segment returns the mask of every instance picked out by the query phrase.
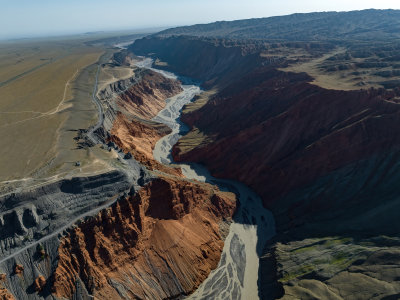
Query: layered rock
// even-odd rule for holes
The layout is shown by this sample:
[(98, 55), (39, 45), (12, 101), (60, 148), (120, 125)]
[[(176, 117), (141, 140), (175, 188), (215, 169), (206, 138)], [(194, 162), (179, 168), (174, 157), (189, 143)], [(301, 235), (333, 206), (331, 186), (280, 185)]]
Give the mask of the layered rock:
[(165, 101), (166, 99), (175, 95), (182, 91), (181, 85), (179, 81), (167, 78), (158, 73), (154, 72), (150, 70), (146, 70), (138, 82), (132, 85), (118, 95), (118, 97), (114, 100), (117, 104), (120, 110), (121, 110), (125, 113), (130, 114), (145, 119), (150, 119), (156, 116), (166, 105)]
[(166, 166), (156, 161), (153, 157), (152, 153), (156, 143), (162, 137), (171, 132), (170, 128), (162, 124), (153, 122), (147, 122), (141, 119), (133, 118), (129, 120), (124, 114), (118, 113), (115, 119), (107, 140), (108, 142), (112, 142), (126, 153), (131, 153), (135, 159), (151, 170), (157, 170), (174, 175), (180, 176), (181, 172), (180, 169)]
[(214, 142), (199, 148), (181, 150), (179, 145), (185, 142), (184, 138), (178, 143), (173, 152), (176, 161), (193, 161), (206, 163), (215, 176), (235, 178), (251, 186), (262, 195), (266, 206), (272, 207), (275, 200), (291, 191), (339, 168), (382, 152), (386, 153), (399, 148), (400, 142), (398, 136), (400, 105), (390, 100), (395, 98), (397, 92), (381, 90), (355, 91), (348, 92), (342, 91), (326, 90), (308, 83), (311, 79), (303, 74), (286, 73), (267, 68), (242, 79), (241, 86), (235, 85), (222, 92), (200, 109), (184, 116), (183, 120), (206, 134), (214, 136)]
[(108, 104), (105, 113), (104, 129), (101, 135), (106, 144), (111, 142), (126, 153), (130, 153), (136, 160), (151, 170), (157, 170), (174, 175), (181, 175), (180, 169), (165, 166), (154, 160), (152, 153), (156, 143), (160, 138), (171, 132), (170, 128), (162, 124), (151, 121), (166, 105), (166, 99), (176, 95), (182, 91), (181, 85), (179, 81), (165, 77), (156, 72), (149, 70), (136, 68), (134, 77), (112, 83), (103, 90), (99, 92), (99, 97)]
[(115, 195), (129, 190), (131, 186), (141, 176), (139, 167), (131, 173), (136, 172), (135, 179), (120, 171), (114, 171), (94, 176), (66, 179), (46, 185), (37, 187), (25, 192), (6, 195), (0, 198), (2, 210), (0, 214), (0, 253), (3, 257), (23, 247), (34, 240), (52, 233), (67, 225), (70, 221), (102, 205), (111, 197)]
[(59, 297), (71, 297), (75, 289), (76, 277), (80, 277), (88, 290), (97, 298), (148, 298), (157, 299), (170, 298), (191, 293), (207, 276), (210, 271), (217, 265), (223, 245), (223, 238), (219, 226), (231, 218), (235, 208), (234, 195), (220, 192), (213, 186), (168, 178), (159, 178), (148, 184), (134, 195), (119, 201), (111, 207), (102, 211), (96, 216), (79, 224), (60, 242), (58, 266), (54, 275), (53, 292)]
[[(289, 299), (397, 299), (400, 292), (400, 286), (397, 280), (399, 259), (400, 257), (399, 238), (377, 237), (364, 238), (340, 237), (315, 237), (302, 240), (285, 241), (276, 243), (268, 253), (262, 257), (263, 287), (265, 299), (272, 295), (276, 298)], [(267, 269), (265, 264), (273, 257), (278, 261), (275, 273)], [(278, 280), (278, 284), (274, 281)]]

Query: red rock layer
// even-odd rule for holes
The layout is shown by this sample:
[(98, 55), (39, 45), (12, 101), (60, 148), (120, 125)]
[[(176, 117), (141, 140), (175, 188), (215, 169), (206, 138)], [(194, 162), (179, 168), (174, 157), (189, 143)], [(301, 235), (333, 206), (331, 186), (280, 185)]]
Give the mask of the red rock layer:
[(110, 138), (107, 140), (113, 142), (126, 153), (128, 152), (132, 153), (133, 157), (151, 170), (158, 170), (172, 175), (181, 176), (181, 172), (180, 169), (165, 166), (155, 160), (154, 160), (152, 152), (158, 140), (165, 135), (171, 132), (170, 128), (162, 124), (158, 124), (144, 121), (143, 120), (135, 119), (128, 120), (126, 116), (121, 113), (118, 113), (110, 133)]
[(211, 270), (217, 266), (223, 246), (219, 225), (223, 220), (231, 218), (235, 208), (234, 194), (220, 192), (214, 186), (167, 178), (159, 178), (148, 184), (133, 196), (119, 201), (111, 207), (102, 211), (96, 216), (81, 223), (60, 241), (58, 266), (54, 274), (53, 292), (56, 296), (70, 298), (75, 289), (76, 275), (81, 278), (95, 298), (103, 299), (138, 298), (157, 299), (168, 298), (191, 293), (208, 275)]
[(175, 95), (182, 91), (182, 89), (179, 81), (166, 78), (156, 72), (150, 71), (146, 71), (142, 77), (140, 82), (132, 86), (126, 91), (118, 96), (115, 100), (118, 106), (119, 111), (113, 123), (108, 141), (112, 141), (126, 153), (130, 152), (136, 160), (140, 162), (151, 170), (158, 170), (173, 175), (182, 176), (180, 169), (165, 166), (154, 160), (152, 152), (157, 141), (162, 137), (171, 132), (170, 128), (162, 124), (157, 124), (149, 121), (159, 113), (166, 105), (166, 99)]
[(134, 149), (145, 154), (149, 158), (153, 158), (152, 152), (156, 143), (158, 139), (171, 132), (171, 131), (167, 126), (155, 124), (146, 124), (137, 120), (128, 120), (122, 113), (118, 113), (117, 117), (113, 124), (110, 134), (114, 136), (118, 137), (120, 145), (126, 150), (130, 150)]
[(381, 153), (400, 148), (400, 105), (396, 103), (396, 91), (375, 90), (361, 91), (344, 91), (326, 90), (308, 83), (311, 79), (305, 74), (284, 73), (270, 68), (265, 68), (255, 72), (225, 90), (216, 98), (197, 111), (184, 116), (184, 121), (199, 128), (205, 133), (213, 136), (214, 140), (211, 144), (185, 152), (177, 146), (172, 153), (176, 161), (193, 161), (205, 163), (215, 176), (235, 178), (253, 187), (262, 197), (266, 206), (271, 206), (275, 200), (293, 190), (306, 185), (326, 174), (351, 163)]
[(148, 71), (143, 76), (140, 81), (132, 86), (118, 97), (117, 102), (118, 106), (124, 111), (135, 116), (146, 119), (150, 119), (156, 116), (166, 105), (165, 101), (166, 99), (175, 95), (182, 91), (180, 81), (169, 79), (156, 72)]

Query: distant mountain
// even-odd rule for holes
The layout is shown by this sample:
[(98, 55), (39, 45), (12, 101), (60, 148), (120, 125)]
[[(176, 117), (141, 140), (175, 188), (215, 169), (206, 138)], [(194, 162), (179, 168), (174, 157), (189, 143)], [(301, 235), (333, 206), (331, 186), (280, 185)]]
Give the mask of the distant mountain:
[(163, 38), (175, 35), (179, 35), (237, 39), (254, 39), (284, 41), (307, 41), (352, 40), (373, 40), (400, 39), (400, 10), (372, 10), (368, 10), (345, 12), (327, 12), (300, 14), (299, 13), (285, 16), (231, 21), (223, 21), (207, 24), (202, 24), (180, 27), (164, 30), (155, 35)]

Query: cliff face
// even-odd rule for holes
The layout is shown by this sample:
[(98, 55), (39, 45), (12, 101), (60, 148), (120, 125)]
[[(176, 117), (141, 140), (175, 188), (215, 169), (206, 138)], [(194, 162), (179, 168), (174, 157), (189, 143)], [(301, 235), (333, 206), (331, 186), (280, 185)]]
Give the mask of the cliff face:
[[(216, 176), (236, 178), (255, 188), (263, 197), (265, 205), (271, 207), (280, 205), (278, 199), (286, 194), (319, 178), (337, 169), (381, 153), (387, 153), (400, 147), (400, 140), (398, 136), (400, 117), (400, 105), (390, 100), (396, 96), (395, 92), (381, 90), (355, 91), (348, 92), (342, 91), (326, 90), (307, 83), (310, 79), (306, 75), (282, 72), (266, 68), (242, 79), (239, 88), (238, 83), (224, 91), (200, 109), (184, 116), (183, 120), (206, 134), (214, 137), (214, 142), (199, 148), (181, 150), (179, 144), (185, 142), (184, 138), (174, 149), (174, 158), (179, 161), (193, 161), (206, 163)], [(262, 77), (261, 83), (256, 81)]]
[(58, 265), (54, 275), (53, 291), (57, 296), (70, 298), (74, 294), (76, 277), (80, 277), (90, 292), (101, 299), (138, 298), (162, 299), (188, 294), (194, 290), (207, 276), (211, 269), (216, 267), (223, 244), (220, 228), (221, 223), (231, 218), (235, 208), (234, 195), (227, 193), (222, 193), (207, 184), (195, 184), (182, 180), (159, 178), (151, 182), (132, 196), (120, 200), (111, 207), (102, 211), (96, 216), (79, 224), (60, 243)]
[(107, 140), (108, 142), (112, 142), (126, 153), (131, 153), (134, 158), (150, 170), (158, 170), (172, 175), (181, 176), (181, 172), (179, 168), (175, 168), (163, 165), (154, 159), (152, 152), (158, 140), (162, 137), (171, 132), (171, 129), (165, 125), (152, 122), (147, 122), (145, 120), (134, 118), (128, 119), (123, 113), (118, 113), (115, 119)]
[(188, 38), (184, 37), (173, 37), (164, 39), (148, 37), (144, 39), (138, 40), (127, 49), (138, 55), (150, 55), (168, 63), (166, 68), (179, 74), (195, 79), (201, 80), (206, 88), (216, 85), (227, 85), (231, 79), (238, 77), (254, 68), (261, 60), (258, 54), (244, 55), (241, 47), (227, 47), (214, 41)]
[(119, 112), (110, 133), (115, 140), (121, 148), (127, 151), (135, 150), (144, 154), (150, 159), (154, 158), (152, 152), (158, 139), (171, 132), (171, 129), (160, 124), (152, 123), (145, 123), (134, 119), (128, 120), (126, 116)]
[(119, 171), (114, 171), (104, 174), (88, 177), (83, 177), (63, 180), (46, 185), (37, 187), (27, 192), (11, 194), (0, 197), (0, 201), (2, 204), (2, 211), (0, 214), (0, 253), (7, 255), (26, 246), (36, 238), (46, 236), (68, 224), (68, 221), (97, 207), (101, 206), (107, 199), (111, 195), (122, 193), (129, 189), (134, 179)]
[(50, 289), (51, 285), (51, 276), (57, 265), (57, 251), (59, 244), (59, 238), (65, 230), (74, 224), (77, 220), (94, 213), (112, 202), (112, 198), (129, 192), (132, 186), (135, 186), (137, 181), (147, 182), (147, 175), (145, 170), (137, 169), (128, 175), (121, 171), (116, 171), (89, 177), (66, 179), (42, 186), (37, 187), (22, 193), (16, 193), (2, 197), (1, 202), (3, 206), (2, 225), (2, 261), (0, 265), (1, 272), (0, 277), (0, 295), (6, 299), (48, 299), (52, 298)]
[[(190, 135), (179, 142), (172, 152), (176, 161), (193, 161), (206, 164), (215, 176), (238, 179), (252, 187), (263, 197), (264, 205), (274, 212), (278, 228), (281, 232), (299, 227), (303, 233), (322, 234), (347, 234), (351, 232), (367, 231), (383, 234), (394, 234), (400, 225), (390, 208), (398, 201), (395, 195), (399, 190), (393, 180), (400, 175), (396, 170), (395, 164), (400, 148), (400, 106), (397, 102), (397, 91), (371, 90), (345, 92), (323, 89), (308, 83), (305, 75), (266, 70), (266, 74), (255, 73), (265, 80), (253, 87), (251, 77), (241, 80), (242, 87), (249, 83), (249, 89), (245, 88), (234, 95), (221, 93), (199, 110), (185, 115), (184, 120), (206, 135), (213, 137), (212, 142), (191, 148), (186, 146), (190, 141)], [(377, 228), (368, 218), (380, 223)], [(356, 215), (348, 212), (356, 209)], [(239, 82), (235, 87), (237, 92)]]
[(156, 116), (160, 110), (164, 108), (166, 99), (175, 95), (182, 91), (179, 81), (166, 78), (158, 73), (147, 70), (141, 78), (141, 80), (121, 93), (116, 101), (120, 109), (129, 114), (145, 119), (150, 119)]

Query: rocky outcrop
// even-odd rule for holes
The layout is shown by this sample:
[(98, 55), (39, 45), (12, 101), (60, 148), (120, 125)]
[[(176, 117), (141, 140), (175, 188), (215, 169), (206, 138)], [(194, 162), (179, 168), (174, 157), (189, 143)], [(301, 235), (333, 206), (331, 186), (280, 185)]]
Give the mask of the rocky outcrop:
[(23, 273), (24, 269), (24, 267), (22, 265), (18, 264), (16, 264), (14, 269), (14, 273), (18, 275)]
[(175, 95), (182, 91), (179, 81), (167, 78), (151, 70), (140, 69), (136, 69), (134, 77), (114, 82), (108, 85), (105, 89), (101, 90), (98, 94), (99, 99), (104, 100), (108, 102), (108, 106), (124, 113), (145, 119), (152, 119), (166, 105), (165, 101), (166, 99)]
[(118, 113), (110, 132), (107, 142), (112, 142), (126, 153), (131, 153), (135, 159), (145, 166), (150, 170), (158, 170), (173, 175), (180, 176), (181, 172), (179, 168), (175, 168), (163, 165), (155, 160), (152, 153), (156, 143), (162, 137), (171, 132), (170, 128), (162, 124), (134, 118), (129, 121), (126, 116), (121, 113)]
[(131, 65), (133, 58), (134, 60), (134, 56), (133, 54), (128, 52), (126, 49), (122, 49), (122, 50), (113, 54), (112, 60), (115, 65), (127, 66)]
[(112, 82), (103, 89), (98, 92), (97, 97), (102, 101), (105, 108), (103, 126), (96, 131), (96, 133), (102, 141), (106, 140), (113, 126), (114, 122), (120, 113), (130, 120), (134, 119), (137, 121), (141, 119), (149, 120), (155, 116), (160, 110), (164, 108), (166, 104), (165, 100), (170, 97), (175, 95), (182, 91), (179, 81), (166, 78), (157, 73), (147, 69), (136, 68), (133, 76), (127, 79)]
[(22, 193), (13, 193), (0, 198), (1, 207), (0, 220), (0, 256), (4, 257), (33, 241), (52, 233), (62, 228), (76, 218), (102, 205), (113, 196), (129, 191), (130, 187), (135, 184), (140, 176), (140, 167), (138, 166), (137, 170), (132, 170), (131, 174), (126, 174), (120, 171), (114, 171), (99, 175), (87, 177), (83, 177), (63, 180), (36, 188)]
[[(3, 212), (1, 217), (2, 223), (0, 229), (2, 235), (0, 244), (2, 251), (0, 266), (4, 276), (0, 276), (4, 287), (1, 291), (1, 295), (12, 295), (17, 299), (52, 299), (50, 285), (46, 284), (57, 266), (59, 239), (69, 227), (79, 220), (97, 212), (103, 207), (107, 207), (119, 196), (128, 193), (140, 184), (148, 183), (148, 174), (145, 170), (132, 164), (129, 173), (116, 171), (89, 177), (66, 179), (35, 188), (29, 191), (7, 195), (1, 198)], [(80, 297), (87, 292), (78, 290), (76, 297)]]
[(110, 132), (111, 140), (115, 143), (122, 149), (129, 151), (135, 150), (144, 154), (150, 159), (154, 158), (152, 152), (158, 139), (171, 132), (170, 128), (162, 124), (151, 122), (146, 123), (140, 120), (135, 119), (129, 120), (122, 113), (118, 113), (117, 117)]
[(38, 292), (42, 291), (46, 284), (46, 279), (41, 275), (39, 276), (35, 279), (35, 280), (33, 284), (33, 286), (36, 292)]
[(171, 132), (170, 128), (162, 124), (151, 121), (166, 105), (166, 99), (175, 95), (182, 91), (182, 89), (179, 81), (167, 78), (153, 71), (138, 68), (135, 72), (135, 76), (129, 79), (116, 82), (111, 84), (105, 89), (99, 93), (99, 97), (107, 102), (107, 108), (105, 116), (104, 132), (102, 136), (106, 143), (112, 143), (122, 150), (126, 153), (130, 153), (136, 160), (151, 170), (157, 170), (177, 176), (181, 174), (179, 170), (175, 168), (164, 166), (153, 159), (152, 152), (157, 141), (162, 137)]
[(58, 266), (54, 274), (53, 292), (59, 297), (72, 297), (77, 276), (85, 283), (87, 290), (97, 298), (148, 298), (157, 299), (170, 298), (191, 293), (207, 276), (210, 271), (217, 265), (223, 245), (223, 237), (219, 229), (221, 222), (226, 222), (231, 218), (235, 208), (234, 195), (218, 192), (213, 186), (168, 178), (159, 178), (151, 182), (133, 196), (121, 200), (111, 207), (102, 211), (96, 216), (78, 225), (60, 242)]
[(144, 119), (150, 119), (156, 116), (160, 110), (164, 108), (166, 104), (165, 100), (177, 94), (182, 91), (182, 89), (179, 81), (167, 78), (158, 73), (151, 71), (146, 71), (140, 81), (126, 90), (126, 91), (120, 94), (117, 103), (119, 107), (128, 113)]

